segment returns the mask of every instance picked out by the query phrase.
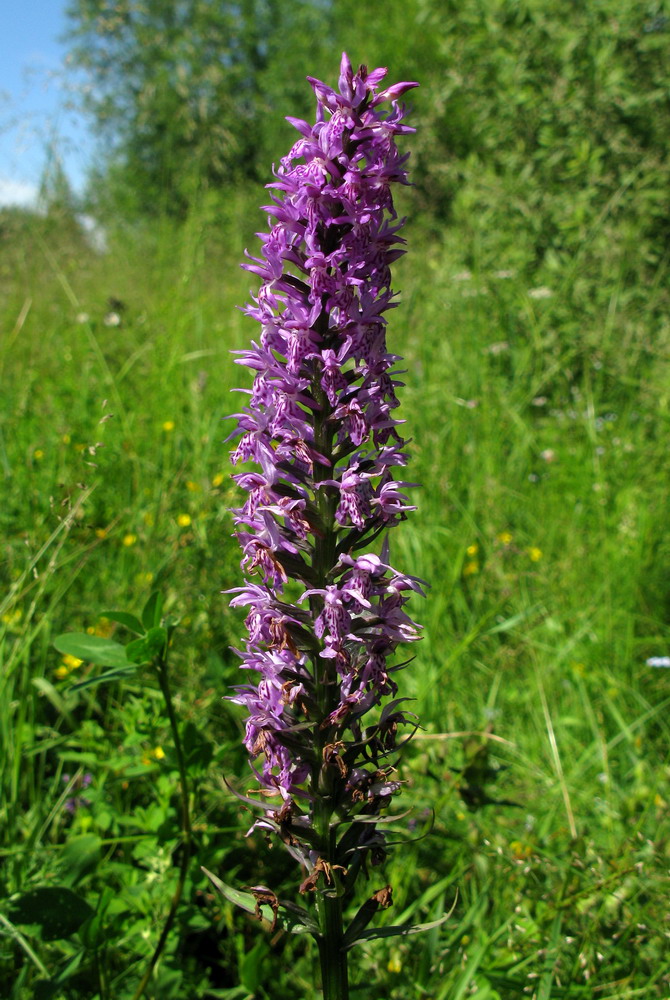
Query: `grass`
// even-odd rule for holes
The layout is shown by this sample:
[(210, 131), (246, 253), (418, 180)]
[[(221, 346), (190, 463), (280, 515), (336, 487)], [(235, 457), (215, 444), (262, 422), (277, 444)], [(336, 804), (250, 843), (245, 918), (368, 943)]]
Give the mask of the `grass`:
[[(447, 1000), (666, 997), (670, 991), (667, 924), (669, 676), (644, 664), (647, 657), (668, 652), (667, 451), (669, 332), (662, 320), (662, 282), (634, 295), (613, 266), (610, 285), (585, 298), (578, 260), (567, 275), (481, 264), (476, 243), (450, 232), (439, 242), (417, 223), (395, 280), (403, 299), (392, 317), (389, 342), (406, 359), (402, 409), (413, 444), (410, 478), (420, 483), (418, 510), (396, 534), (393, 561), (431, 583), (428, 599), (415, 607), (426, 636), (401, 681), (425, 727), (404, 757), (402, 807), (413, 811), (394, 826), (400, 846), (370, 886), (393, 883), (395, 903), (386, 920), (432, 920), (454, 907), (448, 922), (422, 936), (367, 944), (352, 959), (354, 997)], [(245, 378), (230, 357), (253, 333), (236, 306), (246, 300), (250, 281), (237, 265), (258, 221), (243, 197), (229, 200), (223, 220), (204, 210), (178, 231), (167, 225), (112, 234), (108, 254), (94, 255), (76, 233), (35, 221), (16, 229), (1, 253), (0, 468), (4, 481), (0, 610), (0, 977), (7, 997), (132, 998), (167, 913), (179, 855), (176, 770), (157, 691), (148, 678), (73, 693), (69, 688), (91, 667), (62, 662), (51, 641), (65, 629), (110, 631), (99, 612), (116, 607), (137, 609), (156, 586), (182, 622), (174, 650), (174, 683), (194, 780), (193, 810), (197, 847), (181, 914), (151, 988), (155, 997), (316, 997), (311, 945), (270, 936), (210, 894), (199, 863), (235, 884), (296, 884), (288, 860), (243, 835), (248, 824), (221, 779), (247, 782), (239, 712), (221, 699), (237, 676), (233, 645), (242, 632), (221, 591), (239, 582), (238, 553), (227, 508), (236, 494), (229, 477), (226, 415), (238, 407), (229, 390)], [(46, 886), (68, 886), (93, 912), (76, 932), (50, 934), (15, 907), (20, 893)]]

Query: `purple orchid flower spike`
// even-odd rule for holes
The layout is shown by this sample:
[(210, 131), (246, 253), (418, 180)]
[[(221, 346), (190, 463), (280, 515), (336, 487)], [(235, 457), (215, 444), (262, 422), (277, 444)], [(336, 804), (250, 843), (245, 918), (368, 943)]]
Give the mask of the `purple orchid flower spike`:
[[(369, 548), (413, 509), (406, 492), (415, 484), (394, 478), (394, 468), (407, 465), (406, 444), (400, 433), (395, 365), (399, 359), (386, 348), (386, 312), (394, 306), (390, 266), (404, 251), (390, 187), (407, 183), (407, 156), (399, 154), (395, 139), (410, 132), (399, 97), (418, 84), (405, 82), (380, 90), (387, 69), (353, 68), (345, 53), (341, 61), (338, 91), (310, 77), (317, 100), (316, 124), (290, 118), (300, 137), (276, 169), (261, 253), (243, 266), (261, 278), (261, 289), (244, 311), (260, 325), (258, 339), (236, 359), (255, 373), (247, 404), (238, 415), (233, 463), (253, 461), (255, 468), (233, 476), (248, 498), (234, 513), (244, 572), (256, 576), (233, 591), (232, 606), (247, 606), (245, 649), (238, 654), (249, 677), (231, 698), (249, 711), (244, 741), (265, 798), (277, 797), (254, 826), (275, 832), (307, 872), (300, 891), (314, 897), (326, 1000), (343, 1000), (348, 994), (343, 907), (353, 895), (355, 879), (385, 858), (384, 834), (376, 825), (400, 785), (392, 765), (398, 727), (415, 722), (397, 701), (386, 704), (366, 727), (362, 718), (398, 692), (394, 654), (399, 644), (418, 640), (421, 631), (405, 608), (412, 593), (422, 593), (421, 581), (391, 566), (387, 538), (379, 555)], [(371, 907), (369, 911), (390, 903), (390, 890)]]

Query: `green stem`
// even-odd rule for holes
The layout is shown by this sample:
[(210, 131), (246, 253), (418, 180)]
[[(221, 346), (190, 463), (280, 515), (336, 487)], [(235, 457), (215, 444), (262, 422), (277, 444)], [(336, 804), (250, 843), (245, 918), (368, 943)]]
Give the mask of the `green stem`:
[(348, 953), (342, 947), (344, 933), (343, 926), (341, 898), (333, 892), (333, 895), (322, 895), (318, 904), (321, 927), (321, 935), (318, 940), (322, 978), (323, 1000), (349, 1000), (348, 969)]
[(49, 976), (49, 972), (32, 948), (27, 940), (17, 928), (0, 912), (0, 922), (32, 961), (41, 974), (47, 979)]
[[(318, 942), (324, 1000), (349, 1000), (348, 967), (348, 952), (343, 949), (344, 928), (339, 874), (336, 868), (331, 870), (332, 885), (331, 889), (317, 889), (317, 908), (321, 933)], [(335, 852), (335, 836), (330, 824), (331, 809), (325, 796), (318, 796), (315, 803), (315, 824), (322, 843), (320, 854), (326, 862), (333, 864)]]
[(180, 791), (182, 814), (182, 849), (178, 880), (167, 917), (151, 958), (142, 978), (133, 996), (133, 1000), (140, 1000), (146, 989), (153, 971), (163, 950), (174, 921), (182, 896), (192, 850), (192, 831), (189, 802), (189, 794), (186, 765), (180, 736), (170, 690), (166, 655), (162, 654), (155, 666), (160, 688), (164, 699), (174, 745), (180, 779)]

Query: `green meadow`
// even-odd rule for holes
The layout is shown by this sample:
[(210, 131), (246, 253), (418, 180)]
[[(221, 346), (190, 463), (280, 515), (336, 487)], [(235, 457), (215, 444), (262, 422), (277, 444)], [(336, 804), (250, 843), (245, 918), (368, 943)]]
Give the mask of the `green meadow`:
[[(420, 184), (400, 194), (409, 252), (394, 268), (398, 305), (389, 315), (388, 348), (403, 357), (400, 397), (417, 508), (391, 537), (393, 564), (429, 582), (428, 595), (411, 606), (425, 633), (398, 682), (422, 726), (397, 763), (404, 787), (394, 803), (393, 850), (383, 871), (370, 870), (370, 892), (391, 883), (395, 902), (378, 923), (447, 921), (422, 935), (375, 940), (351, 952), (352, 995), (363, 1000), (621, 1000), (670, 996), (670, 671), (647, 665), (648, 658), (670, 656), (670, 536), (668, 532), (670, 373), (664, 163), (653, 138), (626, 146), (616, 128), (601, 135), (593, 122), (610, 120), (598, 94), (634, 85), (612, 35), (600, 40), (621, 75), (594, 90), (591, 122), (538, 90), (523, 119), (549, 129), (532, 155), (504, 134), (503, 97), (471, 68), (494, 36), (489, 62), (515, 94), (532, 85), (507, 64), (526, 35), (470, 34), (465, 3), (460, 44), (449, 49), (473, 75), (473, 130), (483, 137), (479, 151), (457, 150), (430, 173), (428, 156), (443, 144), (436, 72), (419, 111), (426, 128), (404, 144), (415, 151)], [(295, 900), (300, 874), (287, 854), (246, 832), (254, 819), (226, 784), (245, 792), (255, 785), (242, 746), (244, 713), (224, 699), (239, 678), (236, 654), (245, 627), (223, 592), (242, 581), (230, 508), (238, 503), (226, 439), (249, 376), (233, 359), (257, 333), (241, 311), (255, 280), (238, 266), (264, 223), (262, 185), (239, 185), (222, 195), (203, 188), (182, 218), (107, 219), (107, 250), (94, 250), (68, 212), (0, 214), (0, 525), (0, 996), (9, 1000), (134, 1000), (169, 913), (183, 851), (177, 761), (158, 683), (148, 670), (98, 686), (73, 688), (102, 668), (56, 651), (53, 639), (68, 630), (127, 639), (105, 610), (138, 612), (156, 589), (178, 623), (171, 649), (171, 689), (188, 765), (194, 845), (174, 922), (145, 990), (154, 1000), (276, 1000), (319, 997), (314, 943), (259, 924), (214, 892), (200, 866), (236, 886), (266, 885)], [(453, 135), (466, 120), (455, 90)], [(559, 31), (555, 59), (574, 60)], [(648, 82), (638, 102), (662, 100)], [(332, 79), (337, 62), (316, 73)]]
[[(442, 929), (394, 945), (372, 944), (354, 962), (354, 983), (379, 978), (371, 997), (592, 997), (668, 995), (668, 674), (645, 666), (645, 658), (667, 652), (667, 344), (654, 344), (639, 314), (617, 305), (617, 275), (602, 320), (604, 346), (587, 354), (583, 341), (563, 335), (566, 289), (560, 280), (536, 286), (510, 268), (465, 267), (455, 236), (442, 242), (409, 224), (410, 252), (396, 270), (400, 299), (388, 340), (404, 358), (403, 414), (412, 446), (418, 510), (396, 534), (394, 560), (431, 583), (427, 599), (414, 608), (426, 634), (401, 683), (424, 727), (401, 759), (403, 817), (386, 877), (395, 888), (395, 912), (433, 918), (455, 907)], [(229, 390), (246, 382), (231, 354), (253, 334), (236, 305), (245, 302), (250, 278), (237, 267), (254, 215), (240, 201), (240, 219), (191, 219), (186, 229), (119, 234), (104, 256), (35, 221), (15, 234), (3, 258), (2, 576), (2, 961), (13, 997), (58, 995), (34, 984), (68, 970), (64, 996), (130, 997), (169, 902), (179, 835), (175, 764), (156, 686), (146, 679), (71, 693), (72, 682), (100, 669), (59, 656), (51, 640), (67, 629), (110, 634), (105, 608), (137, 609), (157, 587), (181, 623), (173, 642), (176, 703), (192, 752), (196, 853), (182, 910), (156, 981), (154, 996), (282, 996), (283, 985), (270, 990), (288, 949), (211, 895), (197, 863), (244, 884), (293, 882), (290, 862), (244, 834), (251, 822), (222, 782), (251, 783), (240, 744), (241, 714), (223, 699), (239, 668), (228, 646), (240, 642), (242, 627), (220, 592), (239, 583), (238, 552), (227, 507), (233, 503), (225, 417), (239, 405)], [(14, 894), (65, 884), (93, 909), (93, 927), (60, 940), (12, 920)], [(304, 996), (312, 996), (309, 947), (290, 951)], [(117, 299), (119, 326), (110, 315), (109, 298)]]

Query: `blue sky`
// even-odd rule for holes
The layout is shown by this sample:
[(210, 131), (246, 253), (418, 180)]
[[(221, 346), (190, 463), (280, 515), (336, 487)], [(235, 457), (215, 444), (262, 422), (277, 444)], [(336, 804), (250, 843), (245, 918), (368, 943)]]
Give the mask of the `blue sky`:
[(45, 163), (45, 152), (50, 140), (54, 138), (67, 174), (75, 190), (81, 190), (84, 181), (86, 165), (92, 157), (92, 142), (84, 121), (69, 107), (76, 96), (76, 78), (65, 70), (65, 45), (58, 40), (66, 28), (65, 8), (67, 0), (0, 0), (0, 204), (14, 203), (27, 204), (34, 198)]

